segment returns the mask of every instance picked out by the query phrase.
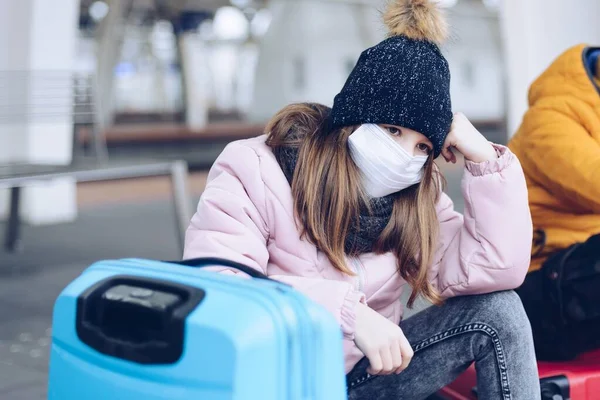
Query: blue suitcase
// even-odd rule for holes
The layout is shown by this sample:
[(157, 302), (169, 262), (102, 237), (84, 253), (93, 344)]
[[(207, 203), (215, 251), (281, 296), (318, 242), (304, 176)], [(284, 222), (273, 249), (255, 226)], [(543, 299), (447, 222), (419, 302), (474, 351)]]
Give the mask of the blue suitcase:
[[(297, 400), (344, 400), (346, 394), (341, 331), (336, 321), (326, 310), (287, 285), (273, 281), (249, 267), (219, 259), (202, 259), (173, 263), (135, 259), (95, 263), (62, 291), (54, 306), (49, 378), (49, 400), (143, 400)], [(224, 265), (250, 273), (256, 279), (246, 279), (205, 271), (197, 267)]]

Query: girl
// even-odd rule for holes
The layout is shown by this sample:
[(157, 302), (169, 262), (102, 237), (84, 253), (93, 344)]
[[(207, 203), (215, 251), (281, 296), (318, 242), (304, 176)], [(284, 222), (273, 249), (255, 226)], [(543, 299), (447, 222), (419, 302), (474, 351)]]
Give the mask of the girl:
[[(187, 233), (184, 258), (219, 256), (249, 265), (273, 278), (288, 283), (328, 309), (338, 319), (343, 334), (349, 399), (424, 399), (452, 381), (474, 361), (477, 367), (479, 398), (536, 400), (541, 397), (529, 323), (514, 289), (522, 283), (530, 260), (532, 230), (524, 176), (517, 158), (505, 147), (490, 144), (461, 114), (452, 115), (449, 90), (450, 76), (447, 63), (436, 44), (444, 38), (445, 24), (434, 5), (424, 0), (395, 0), (384, 15), (391, 37), (364, 52), (331, 108), (316, 104), (295, 104), (282, 109), (268, 124), (265, 136), (230, 143), (217, 160), (209, 173), (207, 185)], [(441, 154), (447, 161), (457, 162), (453, 149), (463, 154), (466, 164), (463, 185), (465, 217), (454, 211), (452, 202), (440, 189), (441, 178), (433, 160)], [(407, 282), (412, 290), (409, 307), (419, 295), (437, 304), (402, 322), (401, 292)]]

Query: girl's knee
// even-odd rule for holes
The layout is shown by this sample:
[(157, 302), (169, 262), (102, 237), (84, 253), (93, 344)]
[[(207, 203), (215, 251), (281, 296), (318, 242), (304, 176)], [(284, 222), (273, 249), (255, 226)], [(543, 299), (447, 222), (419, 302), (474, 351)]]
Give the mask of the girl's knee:
[(503, 341), (512, 340), (522, 343), (531, 338), (531, 326), (519, 296), (513, 291), (502, 291), (483, 295), (479, 295), (477, 300), (474, 305), (478, 308), (477, 313), (480, 320), (491, 327), (500, 336)]

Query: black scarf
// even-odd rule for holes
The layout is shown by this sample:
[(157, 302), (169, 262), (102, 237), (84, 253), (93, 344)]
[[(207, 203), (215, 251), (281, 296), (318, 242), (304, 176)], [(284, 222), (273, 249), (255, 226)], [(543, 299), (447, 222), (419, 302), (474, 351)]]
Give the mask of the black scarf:
[[(366, 205), (361, 205), (359, 219), (351, 222), (348, 234), (345, 241), (345, 253), (351, 255), (355, 255), (372, 252), (375, 244), (391, 218), (395, 194), (392, 194), (388, 196), (379, 198), (374, 198), (370, 200), (370, 212)], [(277, 155), (277, 160), (291, 186), (292, 179), (297, 162), (299, 150), (298, 148), (286, 147), (280, 150)]]

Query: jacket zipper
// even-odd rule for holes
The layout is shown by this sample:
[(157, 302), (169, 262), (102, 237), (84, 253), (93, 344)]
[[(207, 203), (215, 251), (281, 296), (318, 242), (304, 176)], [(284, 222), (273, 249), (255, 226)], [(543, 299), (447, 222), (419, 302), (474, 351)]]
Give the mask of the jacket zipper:
[(353, 263), (356, 274), (357, 272), (358, 287), (358, 291), (362, 293), (363, 292), (364, 282), (364, 275), (361, 264), (360, 260), (357, 258), (353, 258)]

